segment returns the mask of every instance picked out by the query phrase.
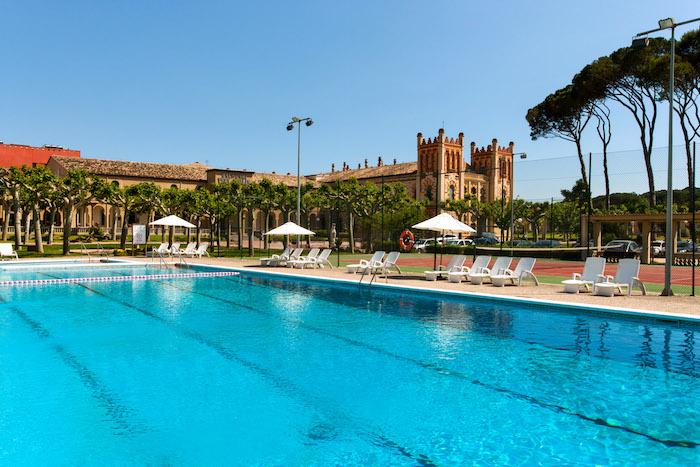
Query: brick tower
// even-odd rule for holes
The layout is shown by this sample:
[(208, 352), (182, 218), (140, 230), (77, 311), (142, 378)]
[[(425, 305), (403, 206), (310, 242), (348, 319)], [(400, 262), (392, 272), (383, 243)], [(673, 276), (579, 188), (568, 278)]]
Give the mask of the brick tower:
[[(438, 132), (438, 137), (424, 139), (422, 133), (417, 133), (417, 148), (416, 199), (420, 200), (428, 198), (431, 202), (429, 208), (431, 212), (439, 211), (439, 206), (442, 201), (449, 199), (461, 198), (464, 188), (464, 174), (466, 167), (464, 159), (463, 133), (460, 132), (457, 138), (445, 138), (445, 131), (441, 128)], [(438, 209), (434, 209), (437, 203)]]
[(482, 195), (483, 201), (488, 202), (500, 200), (502, 196), (506, 203), (510, 200), (512, 189), (513, 159), (514, 143), (510, 142), (508, 146), (498, 146), (498, 141), (494, 138), (491, 145), (479, 149), (473, 141), (470, 146), (472, 171), (484, 175), (488, 182)]

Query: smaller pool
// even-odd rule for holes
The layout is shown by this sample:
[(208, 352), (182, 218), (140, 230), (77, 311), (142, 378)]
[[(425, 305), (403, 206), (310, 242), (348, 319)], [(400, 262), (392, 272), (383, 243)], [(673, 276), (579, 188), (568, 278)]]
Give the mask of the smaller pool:
[(171, 267), (162, 267), (157, 264), (127, 263), (96, 263), (92, 262), (81, 265), (71, 264), (64, 265), (56, 264), (17, 268), (0, 268), (0, 281), (18, 281), (77, 278), (158, 275), (180, 274), (193, 271), (187, 269)]
[(4, 261), (0, 262), (0, 271), (7, 270), (11, 270), (46, 267), (78, 267), (91, 265), (108, 264), (129, 264), (126, 262), (115, 260), (102, 260), (102, 261), (83, 259), (60, 259), (56, 260), (32, 260), (10, 261)]

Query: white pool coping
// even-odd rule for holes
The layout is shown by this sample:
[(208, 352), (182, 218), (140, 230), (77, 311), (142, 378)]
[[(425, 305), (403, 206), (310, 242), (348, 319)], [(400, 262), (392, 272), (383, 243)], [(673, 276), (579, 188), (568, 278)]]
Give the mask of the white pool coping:
[(408, 290), (425, 294), (435, 294), (520, 304), (528, 304), (600, 313), (623, 315), (644, 318), (651, 318), (669, 321), (685, 321), (700, 324), (700, 315), (620, 307), (618, 306), (595, 305), (547, 299), (529, 298), (496, 294), (455, 290), (436, 289), (399, 284), (392, 284), (379, 282), (367, 283), (361, 283), (357, 280), (306, 275), (297, 274), (279, 271), (254, 270), (250, 268), (196, 263), (188, 263), (188, 266), (234, 270), (244, 273), (264, 275), (315, 281), (327, 281), (366, 287), (381, 287), (399, 290)]

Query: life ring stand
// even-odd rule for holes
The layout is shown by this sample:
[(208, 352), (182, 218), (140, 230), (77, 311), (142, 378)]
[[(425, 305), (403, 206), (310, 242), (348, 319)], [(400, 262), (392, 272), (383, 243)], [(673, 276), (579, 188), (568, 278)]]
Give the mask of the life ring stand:
[(399, 240), (400, 238), (400, 249), (404, 252), (409, 252), (414, 247), (415, 241), (414, 234), (410, 230), (406, 229), (400, 234)]

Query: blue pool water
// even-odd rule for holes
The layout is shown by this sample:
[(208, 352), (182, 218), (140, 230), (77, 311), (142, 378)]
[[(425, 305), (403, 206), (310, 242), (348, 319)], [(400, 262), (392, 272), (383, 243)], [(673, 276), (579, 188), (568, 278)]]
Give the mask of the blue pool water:
[(530, 464), (691, 464), (700, 459), (700, 362), (695, 347), (699, 327), (465, 298), (454, 298), (243, 274), (233, 277), (0, 288), (0, 464), (388, 465)]
[(179, 274), (191, 271), (182, 268), (172, 267), (162, 267), (157, 264), (134, 263), (130, 264), (93, 263), (88, 264), (56, 266), (48, 267), (49, 266), (13, 268), (0, 269), (0, 281), (31, 280), (60, 279), (70, 278), (128, 276), (171, 274)]

